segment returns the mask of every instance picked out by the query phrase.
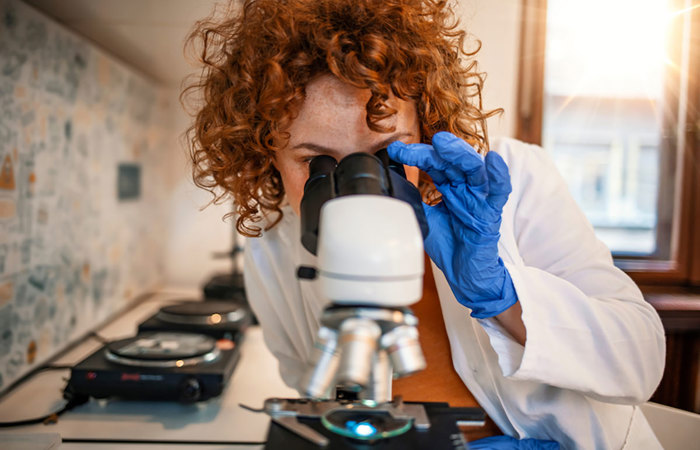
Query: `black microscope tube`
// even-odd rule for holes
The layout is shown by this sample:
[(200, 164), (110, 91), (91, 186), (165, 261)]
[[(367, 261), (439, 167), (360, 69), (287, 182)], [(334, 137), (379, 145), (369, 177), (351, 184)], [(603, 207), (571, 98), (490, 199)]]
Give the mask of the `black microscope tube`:
[(301, 223), (301, 240), (304, 247), (314, 255), (317, 251), (318, 231), (321, 206), (328, 200), (335, 197), (333, 174), (337, 164), (336, 160), (330, 156), (325, 155), (321, 155), (312, 159), (309, 165), (309, 177), (304, 186), (304, 194), (302, 198), (300, 207)]
[(335, 172), (335, 177), (336, 189), (338, 196), (355, 195), (381, 195), (388, 196), (391, 192), (390, 184), (384, 166), (379, 158), (368, 153), (360, 153), (349, 154), (339, 162)]

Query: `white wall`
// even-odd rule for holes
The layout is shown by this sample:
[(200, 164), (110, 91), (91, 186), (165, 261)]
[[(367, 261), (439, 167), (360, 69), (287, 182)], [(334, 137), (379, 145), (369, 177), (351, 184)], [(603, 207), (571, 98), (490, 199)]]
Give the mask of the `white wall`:
[(215, 259), (211, 256), (216, 252), (224, 252), (230, 250), (232, 243), (232, 220), (224, 222), (222, 217), (231, 210), (230, 204), (212, 205), (205, 207), (211, 199), (211, 194), (193, 185), (188, 151), (183, 134), (192, 120), (183, 110), (178, 101), (179, 91), (172, 89), (174, 134), (172, 138), (172, 158), (169, 162), (173, 182), (171, 190), (169, 227), (166, 248), (166, 272), (165, 283), (168, 288), (190, 288), (201, 285), (216, 272), (226, 272), (230, 270), (231, 265), (228, 259)]
[(490, 119), (488, 123), (490, 136), (513, 136), (515, 132), (520, 26), (521, 0), (457, 0), (456, 13), (460, 15), (462, 27), (472, 36), (482, 42), (482, 48), (475, 58), (479, 61), (479, 70), (487, 73), (483, 97), (485, 110), (502, 108), (506, 111), (501, 116)]
[(171, 134), (166, 92), (158, 85), (49, 18), (18, 0), (0, 0), (0, 160), (3, 166), (0, 194), (0, 391), (71, 342), (133, 301), (136, 297), (160, 286), (164, 274), (165, 235), (170, 173), (162, 161), (167, 160), (168, 139)]

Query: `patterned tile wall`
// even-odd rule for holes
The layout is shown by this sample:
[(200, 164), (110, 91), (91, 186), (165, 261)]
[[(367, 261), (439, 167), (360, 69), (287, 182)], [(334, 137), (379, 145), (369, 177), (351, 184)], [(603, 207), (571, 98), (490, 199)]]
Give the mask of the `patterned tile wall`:
[[(168, 123), (167, 95), (156, 85), (87, 42), (17, 0), (0, 0), (0, 391), (42, 361), (143, 293), (157, 286), (162, 278), (167, 193)], [(127, 199), (118, 200), (118, 167), (125, 164), (140, 180), (140, 186), (127, 186), (130, 194)]]

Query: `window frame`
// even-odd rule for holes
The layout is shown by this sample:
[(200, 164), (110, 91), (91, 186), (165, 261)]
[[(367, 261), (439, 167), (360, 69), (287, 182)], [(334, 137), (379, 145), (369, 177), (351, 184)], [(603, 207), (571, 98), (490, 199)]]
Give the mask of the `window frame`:
[[(662, 151), (661, 170), (676, 174), (674, 179), (666, 179), (660, 185), (660, 190), (672, 190), (673, 206), (673, 219), (670, 225), (662, 223), (657, 227), (672, 227), (670, 257), (665, 259), (651, 257), (615, 256), (615, 264), (626, 272), (639, 284), (700, 285), (700, 0), (692, 0), (693, 7), (686, 13), (678, 16), (677, 20), (688, 20), (688, 70), (687, 91), (678, 93), (666, 86), (666, 95), (672, 95), (674, 104), (680, 101), (685, 106), (684, 116), (679, 118), (675, 112), (668, 120), (665, 129), (678, 131), (669, 133), (661, 144), (676, 151)], [(517, 108), (515, 138), (526, 142), (541, 145), (542, 138), (547, 8), (547, 0), (522, 0)], [(670, 40), (675, 43), (682, 43), (683, 27), (673, 27), (671, 31), (677, 35)], [(668, 50), (679, 59), (684, 49), (677, 45)], [(668, 208), (668, 204), (663, 204), (664, 192), (660, 192), (659, 208)], [(674, 0), (680, 10), (684, 0)]]

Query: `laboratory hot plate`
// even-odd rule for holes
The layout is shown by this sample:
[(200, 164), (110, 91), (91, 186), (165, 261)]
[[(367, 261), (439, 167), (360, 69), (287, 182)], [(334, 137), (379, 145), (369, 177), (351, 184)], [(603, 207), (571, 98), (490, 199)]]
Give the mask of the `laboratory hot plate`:
[(159, 311), (140, 324), (138, 328), (140, 332), (167, 331), (175, 330), (205, 334), (217, 338), (223, 338), (238, 341), (252, 321), (252, 314), (246, 305), (229, 301), (183, 301), (162, 307)]
[(85, 395), (96, 398), (117, 397), (142, 400), (168, 400), (188, 403), (206, 400), (222, 393), (240, 357), (237, 342), (230, 339), (217, 339), (207, 335), (183, 332), (165, 331), (141, 333), (133, 337), (109, 342), (73, 367), (66, 391), (72, 394)]

